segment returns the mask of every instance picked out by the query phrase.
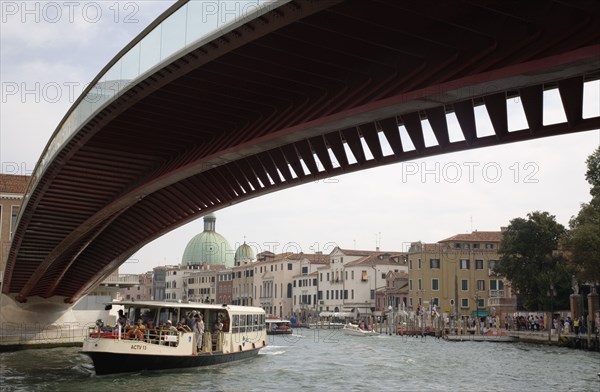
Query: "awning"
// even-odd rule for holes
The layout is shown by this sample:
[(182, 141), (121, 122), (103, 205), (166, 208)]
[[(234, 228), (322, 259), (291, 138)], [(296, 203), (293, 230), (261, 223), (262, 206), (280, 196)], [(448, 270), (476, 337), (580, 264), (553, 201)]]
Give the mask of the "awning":
[(479, 310), (477, 311), (473, 311), (473, 315), (476, 317), (484, 317), (489, 315), (487, 314), (489, 314), (487, 310)]

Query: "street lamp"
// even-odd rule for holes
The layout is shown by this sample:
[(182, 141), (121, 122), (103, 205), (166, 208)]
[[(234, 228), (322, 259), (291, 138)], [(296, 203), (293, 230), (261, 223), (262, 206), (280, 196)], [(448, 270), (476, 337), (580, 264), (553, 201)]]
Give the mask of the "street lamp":
[(549, 320), (546, 321), (546, 324), (548, 324), (548, 342), (551, 342), (551, 332), (553, 328), (554, 324), (553, 319), (553, 305), (554, 297), (557, 294), (553, 284), (551, 283), (547, 292), (547, 296), (550, 297), (550, 315)]

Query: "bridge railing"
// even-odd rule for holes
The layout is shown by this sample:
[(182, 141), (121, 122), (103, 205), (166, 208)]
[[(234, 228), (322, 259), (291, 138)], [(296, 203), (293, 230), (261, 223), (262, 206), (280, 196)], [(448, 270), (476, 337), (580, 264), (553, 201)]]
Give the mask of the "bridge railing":
[[(223, 34), (291, 0), (256, 0), (208, 2), (183, 0), (174, 5), (166, 11), (119, 53), (103, 69), (77, 99), (66, 114), (52, 136), (34, 170), (23, 204), (25, 206), (43, 173), (56, 154), (89, 119), (133, 85), (171, 60), (195, 49)], [(21, 208), (19, 220), (26, 209)]]

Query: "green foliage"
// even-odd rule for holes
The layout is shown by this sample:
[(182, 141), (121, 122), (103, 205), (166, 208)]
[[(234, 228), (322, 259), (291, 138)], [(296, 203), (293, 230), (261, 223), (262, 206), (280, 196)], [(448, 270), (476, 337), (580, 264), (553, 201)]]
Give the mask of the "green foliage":
[(586, 180), (590, 183), (592, 187), (590, 191), (593, 197), (600, 197), (600, 145), (586, 160), (587, 167), (586, 176)]
[(565, 242), (565, 248), (571, 252), (571, 259), (578, 271), (578, 279), (583, 282), (592, 283), (600, 282), (600, 147), (598, 147), (595, 152), (588, 157), (586, 161), (587, 167), (586, 178), (592, 187), (590, 191), (592, 195), (592, 199), (588, 204), (583, 204), (577, 216), (573, 217), (570, 222), (570, 230)]
[(555, 217), (547, 212), (536, 211), (528, 214), (527, 219), (521, 218), (512, 219), (504, 234), (500, 247), (500, 261), (496, 266), (495, 271), (507, 277), (511, 282), (513, 288), (517, 290), (523, 302), (524, 307), (529, 310), (548, 309), (547, 303), (549, 302), (548, 291), (551, 284), (556, 288), (557, 294), (555, 303), (560, 306), (566, 292), (570, 292), (571, 271), (567, 268), (565, 260), (562, 255), (556, 254), (561, 239), (566, 233), (565, 227), (555, 221)]

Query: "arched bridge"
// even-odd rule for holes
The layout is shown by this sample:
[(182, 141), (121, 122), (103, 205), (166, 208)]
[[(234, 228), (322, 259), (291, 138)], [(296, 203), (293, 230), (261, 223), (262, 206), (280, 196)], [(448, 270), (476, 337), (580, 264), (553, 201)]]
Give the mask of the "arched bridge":
[[(600, 15), (597, 1), (509, 1), (291, 0), (238, 9), (242, 17), (211, 32), (203, 31), (207, 3), (182, 1), (175, 4), (108, 64), (59, 125), (37, 166), (21, 210), (5, 270), (3, 292), (24, 303), (29, 297), (63, 297), (69, 304), (88, 292), (146, 243), (209, 212), (271, 192), (330, 176), (432, 155), (600, 128), (600, 117), (583, 117), (584, 85), (600, 76)], [(566, 122), (546, 124), (544, 96), (554, 89), (559, 92)], [(509, 128), (507, 101), (519, 98), (528, 126), (517, 130)], [(475, 109), (487, 112), (494, 131), (484, 136), (476, 122)], [(448, 130), (449, 117), (455, 116), (464, 137), (453, 141)], [(436, 141), (430, 143), (425, 130), (430, 126)]]

